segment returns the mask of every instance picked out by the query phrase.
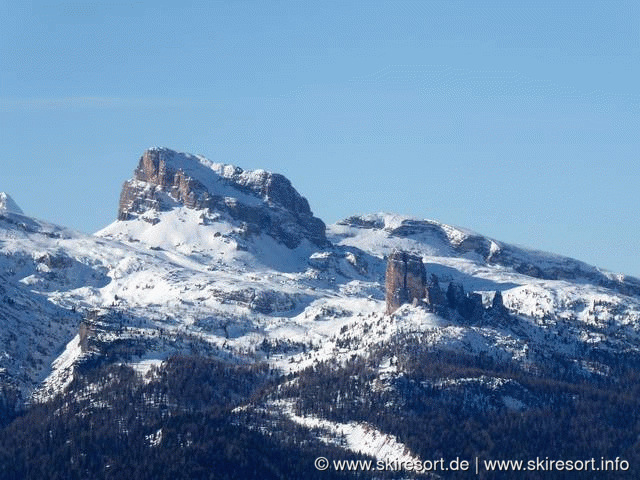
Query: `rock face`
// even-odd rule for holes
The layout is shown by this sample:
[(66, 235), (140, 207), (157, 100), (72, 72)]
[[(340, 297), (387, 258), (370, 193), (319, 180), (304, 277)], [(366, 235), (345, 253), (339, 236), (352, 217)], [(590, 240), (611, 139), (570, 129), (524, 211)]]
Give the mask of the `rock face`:
[(228, 215), (232, 220), (242, 223), (248, 234), (266, 233), (290, 248), (296, 248), (304, 238), (321, 247), (326, 245), (325, 224), (313, 215), (306, 199), (297, 192), (286, 177), (262, 170), (246, 171), (231, 165), (213, 163), (203, 157), (177, 152), (164, 148), (151, 148), (144, 152), (132, 180), (126, 181), (121, 192), (118, 215), (118, 220), (130, 220), (149, 210), (163, 211), (182, 205), (195, 209), (207, 209)]
[[(379, 213), (362, 216), (352, 216), (341, 221), (336, 225), (360, 229), (381, 230), (391, 237), (404, 238), (421, 242), (428, 238), (431, 249), (438, 256), (464, 256), (468, 258), (481, 259), (487, 264), (510, 268), (519, 273), (537, 278), (553, 280), (584, 280), (595, 285), (614, 290), (625, 295), (640, 295), (640, 279), (628, 276), (612, 274), (574, 259), (506, 244), (472, 232), (430, 220), (422, 220), (409, 217)], [(434, 253), (424, 253), (430, 255)]]
[(446, 296), (448, 303), (449, 308), (456, 309), (458, 306), (463, 304), (466, 298), (466, 294), (463, 285), (459, 284), (460, 283), (450, 282), (447, 289)]
[(496, 291), (493, 298), (492, 303), (491, 309), (494, 314), (498, 316), (504, 317), (508, 315), (508, 310), (505, 306), (503, 302), (503, 297), (500, 291)]
[(427, 303), (434, 307), (440, 307), (447, 306), (447, 300), (444, 293), (439, 285), (439, 281), (436, 275), (431, 274), (427, 283), (426, 290), (427, 288)]
[(387, 313), (391, 314), (404, 304), (418, 302), (430, 311), (447, 318), (467, 324), (480, 324), (488, 315), (499, 318), (508, 318), (508, 311), (504, 306), (501, 293), (497, 291), (494, 295), (492, 305), (485, 309), (482, 297), (479, 293), (471, 292), (466, 292), (462, 284), (455, 282), (450, 282), (445, 292), (441, 287), (437, 276), (431, 273), (427, 279), (424, 265), (421, 257), (402, 251), (395, 251), (388, 257), (386, 275), (386, 303)]
[(448, 287), (446, 294), (447, 301), (449, 309), (456, 312), (468, 323), (477, 323), (481, 321), (484, 313), (482, 297), (479, 293), (466, 293), (463, 286), (459, 283), (451, 282)]
[(386, 288), (386, 299), (387, 313), (391, 314), (402, 305), (416, 301), (422, 301), (426, 295), (426, 271), (421, 257), (404, 252), (394, 252), (388, 258), (385, 286)]

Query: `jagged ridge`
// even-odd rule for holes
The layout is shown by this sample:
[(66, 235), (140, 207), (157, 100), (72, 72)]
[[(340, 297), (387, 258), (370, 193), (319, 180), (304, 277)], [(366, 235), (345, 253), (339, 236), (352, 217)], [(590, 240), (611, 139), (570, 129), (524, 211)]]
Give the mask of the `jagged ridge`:
[(142, 156), (132, 179), (125, 182), (120, 198), (118, 220), (130, 220), (149, 210), (168, 210), (179, 204), (194, 209), (206, 209), (224, 213), (233, 219), (244, 223), (249, 234), (265, 233), (280, 241), (290, 248), (296, 248), (304, 238), (318, 246), (326, 246), (325, 225), (321, 220), (313, 216), (306, 199), (298, 193), (287, 178), (282, 175), (261, 170), (249, 171), (230, 165), (213, 163), (203, 157), (178, 152), (165, 148), (149, 148)]
[(474, 232), (429, 220), (422, 220), (404, 216), (379, 213), (360, 216), (352, 216), (336, 224), (342, 227), (379, 231), (388, 236), (409, 241), (406, 247), (410, 250), (413, 243), (422, 244), (427, 238), (430, 250), (421, 254), (450, 257), (473, 257), (481, 260), (488, 265), (497, 265), (513, 269), (515, 272), (535, 278), (550, 280), (563, 280), (583, 282), (615, 290), (626, 295), (640, 295), (640, 280), (634, 277), (608, 272), (569, 257), (529, 249), (494, 240)]

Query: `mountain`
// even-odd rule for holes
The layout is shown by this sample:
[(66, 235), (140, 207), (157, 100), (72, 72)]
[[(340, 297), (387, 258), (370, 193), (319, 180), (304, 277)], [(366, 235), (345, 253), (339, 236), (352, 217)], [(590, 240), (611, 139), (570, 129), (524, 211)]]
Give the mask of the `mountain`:
[(10, 195), (4, 192), (0, 192), (0, 213), (11, 213), (23, 215), (23, 212)]
[[(67, 478), (106, 477), (105, 468), (137, 469), (140, 478), (196, 476), (195, 470), (173, 471), (187, 452), (199, 468), (217, 459), (229, 478), (249, 478), (260, 463), (272, 477), (317, 475), (312, 462), (321, 452), (332, 459), (421, 461), (434, 457), (574, 456), (617, 457), (634, 460), (640, 427), (637, 373), (640, 362), (640, 280), (604, 271), (573, 259), (514, 246), (439, 222), (386, 213), (355, 215), (328, 227), (312, 214), (308, 203), (281, 174), (214, 163), (203, 157), (155, 147), (143, 153), (131, 179), (123, 184), (117, 220), (91, 237), (23, 215), (15, 205), (0, 210), (0, 381), (0, 424), (7, 423), (0, 445), (0, 478), (24, 478), (32, 457), (49, 450), (80, 468)], [(402, 265), (412, 263), (411, 296), (388, 310), (385, 274), (396, 259), (394, 288), (403, 288)], [(44, 424), (57, 440), (40, 446)], [(250, 451), (237, 464), (230, 445)], [(94, 443), (80, 434), (102, 425)], [(208, 443), (222, 434), (227, 447)], [(19, 445), (33, 445), (30, 458)], [(82, 447), (64, 449), (70, 439)], [(412, 476), (406, 467), (395, 476)]]
[(118, 218), (123, 221), (141, 216), (152, 223), (155, 217), (144, 216), (144, 213), (166, 211), (178, 205), (205, 212), (215, 212), (216, 220), (220, 214), (228, 221), (241, 225), (247, 235), (258, 234), (267, 234), (291, 248), (296, 248), (304, 239), (320, 247), (326, 244), (324, 223), (313, 215), (306, 199), (299, 194), (284, 176), (262, 170), (248, 171), (229, 165), (212, 163), (204, 157), (175, 152), (165, 148), (153, 148), (146, 151), (141, 158), (132, 180), (126, 182), (121, 194)]
[(32, 395), (36, 386), (41, 385), (52, 372), (52, 366), (60, 366), (59, 357), (65, 347), (76, 335), (91, 296), (110, 283), (107, 264), (115, 258), (127, 256), (131, 252), (120, 247), (68, 229), (22, 215), (14, 208), (0, 212), (0, 312), (2, 327), (0, 331), (0, 374), (6, 379), (2, 384), (25, 402)]

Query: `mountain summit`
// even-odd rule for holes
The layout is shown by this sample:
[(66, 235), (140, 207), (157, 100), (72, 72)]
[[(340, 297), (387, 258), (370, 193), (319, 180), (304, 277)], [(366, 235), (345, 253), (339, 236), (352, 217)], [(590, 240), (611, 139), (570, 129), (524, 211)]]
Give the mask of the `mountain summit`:
[[(101, 477), (111, 464), (120, 470), (157, 472), (178, 464), (183, 469), (185, 455), (202, 461), (182, 476), (192, 478), (217, 462), (217, 452), (247, 452), (246, 466), (262, 474), (253, 458), (285, 464), (269, 478), (315, 478), (314, 458), (347, 458), (365, 454), (378, 461), (416, 462), (439, 455), (480, 452), (488, 458), (570, 457), (580, 450), (597, 459), (612, 454), (637, 466), (640, 429), (638, 374), (640, 367), (640, 281), (564, 257), (510, 245), (467, 230), (431, 220), (382, 213), (352, 216), (326, 228), (284, 176), (262, 170), (249, 171), (161, 147), (143, 153), (132, 179), (124, 182), (117, 221), (91, 236), (11, 212), (20, 211), (8, 195), (1, 195), (0, 225), (0, 478), (26, 478), (36, 451), (37, 465), (74, 465), (76, 476)], [(228, 478), (261, 478), (230, 469)], [(413, 478), (408, 471), (390, 478)]]
[(23, 215), (24, 213), (11, 196), (4, 192), (0, 192), (0, 214), (7, 213), (13, 213)]
[(154, 147), (145, 151), (134, 174), (134, 178), (125, 182), (120, 198), (118, 219), (124, 221), (134, 219), (149, 211), (161, 212), (180, 207), (211, 212), (223, 215), (226, 219), (243, 226), (247, 234), (266, 234), (283, 243), (290, 248), (295, 248), (305, 239), (318, 246), (326, 245), (325, 224), (313, 215), (306, 199), (297, 192), (285, 176), (263, 170), (247, 171), (233, 165), (214, 163), (201, 156), (178, 152), (165, 148)]

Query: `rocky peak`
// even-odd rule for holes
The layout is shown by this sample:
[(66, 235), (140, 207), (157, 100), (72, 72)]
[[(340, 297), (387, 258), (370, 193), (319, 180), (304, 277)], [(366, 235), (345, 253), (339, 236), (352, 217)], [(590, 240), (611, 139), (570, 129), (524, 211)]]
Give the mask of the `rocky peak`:
[(391, 314), (402, 305), (416, 301), (421, 301), (425, 298), (426, 292), (426, 271), (421, 257), (402, 251), (397, 251), (388, 256), (385, 285), (386, 289), (386, 297), (387, 313)]
[(427, 303), (435, 307), (438, 306), (447, 306), (447, 300), (444, 293), (441, 288), (437, 276), (433, 274), (431, 274), (428, 281), (426, 286), (427, 294)]
[(282, 175), (261, 170), (247, 171), (232, 165), (214, 163), (201, 156), (178, 152), (165, 148), (150, 148), (144, 152), (134, 173), (134, 178), (125, 182), (120, 199), (118, 220), (130, 220), (149, 210), (165, 211), (180, 205), (195, 209), (207, 209), (225, 214), (233, 220), (243, 224), (249, 233), (265, 233), (282, 242), (290, 248), (296, 248), (304, 238), (319, 246), (327, 244), (324, 223), (313, 215), (306, 199), (298, 193), (287, 178)]
[(12, 213), (21, 215), (25, 214), (23, 212), (10, 195), (4, 192), (0, 192), (0, 214), (8, 213)]
[(357, 235), (357, 230), (377, 230), (385, 236), (408, 241), (403, 243), (403, 248), (409, 248), (427, 255), (451, 257), (464, 257), (482, 261), (489, 265), (496, 265), (513, 269), (517, 273), (540, 279), (573, 281), (579, 280), (614, 290), (625, 295), (640, 296), (640, 279), (625, 275), (611, 273), (571, 258), (512, 245), (494, 240), (469, 230), (444, 224), (436, 221), (386, 213), (351, 216), (337, 223), (336, 225), (351, 230), (350, 234)]
[(505, 307), (502, 294), (500, 291), (496, 291), (493, 298), (491, 308), (495, 315), (502, 316), (508, 316), (508, 309)]
[(462, 304), (466, 297), (466, 293), (464, 289), (463, 285), (455, 282), (451, 282), (448, 286), (446, 294), (447, 301), (450, 308), (456, 308), (458, 305)]

